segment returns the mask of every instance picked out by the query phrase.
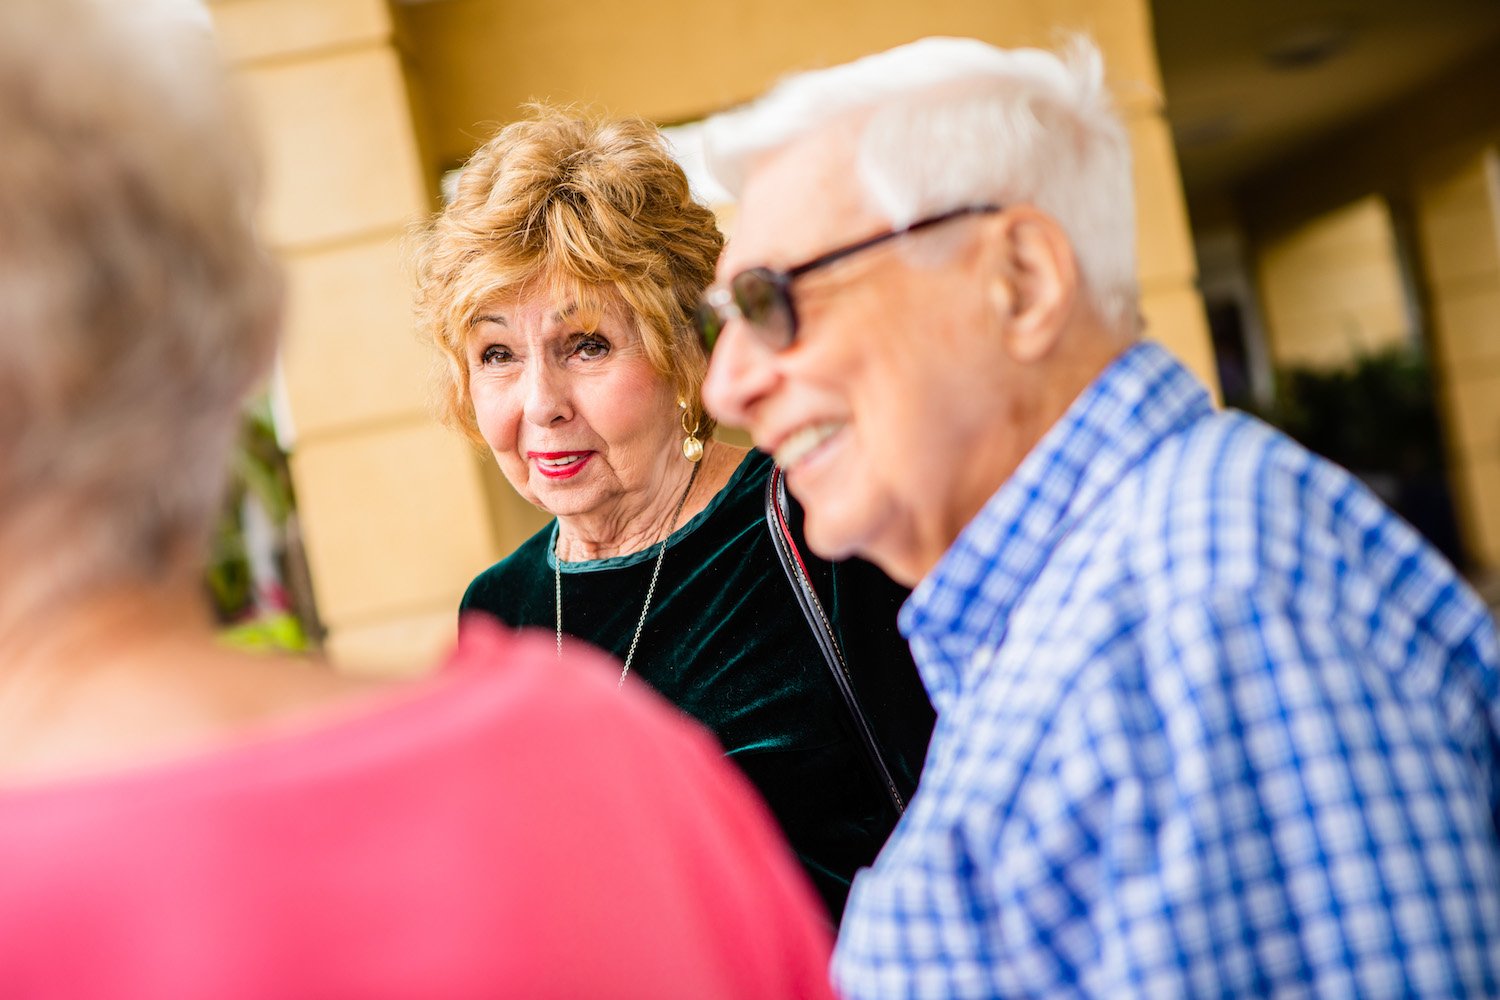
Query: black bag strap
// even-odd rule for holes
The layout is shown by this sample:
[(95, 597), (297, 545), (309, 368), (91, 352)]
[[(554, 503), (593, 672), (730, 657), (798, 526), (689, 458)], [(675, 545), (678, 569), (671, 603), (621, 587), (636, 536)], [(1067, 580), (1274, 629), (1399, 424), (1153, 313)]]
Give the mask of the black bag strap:
[(789, 509), (782, 469), (774, 465), (766, 489), (766, 522), (779, 560), (791, 584), (801, 610), (852, 718), (855, 727), (877, 776), (882, 783), (898, 816), (905, 812), (905, 801), (885, 760), (874, 732), (858, 700), (847, 665), (827, 615), (812, 585), (802, 556), (797, 547), (789, 522)]

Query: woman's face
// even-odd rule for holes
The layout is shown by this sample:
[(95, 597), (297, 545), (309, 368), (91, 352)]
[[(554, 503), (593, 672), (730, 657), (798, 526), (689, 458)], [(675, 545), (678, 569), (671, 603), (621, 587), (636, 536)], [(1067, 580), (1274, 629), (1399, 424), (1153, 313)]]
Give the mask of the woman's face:
[(650, 507), (674, 457), (680, 464), (677, 407), (672, 385), (651, 366), (632, 315), (613, 294), (596, 326), (580, 323), (571, 303), (536, 294), (496, 300), (482, 307), (470, 329), (466, 351), (470, 392), (478, 427), (510, 483), (529, 501), (562, 519), (586, 520), (605, 536), (613, 524), (626, 531), (633, 515)]

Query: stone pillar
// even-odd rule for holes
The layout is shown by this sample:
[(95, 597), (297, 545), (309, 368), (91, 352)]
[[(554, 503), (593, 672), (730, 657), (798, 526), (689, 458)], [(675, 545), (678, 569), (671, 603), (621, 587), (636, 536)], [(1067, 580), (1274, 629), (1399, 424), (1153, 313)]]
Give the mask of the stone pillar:
[(1366, 355), (1413, 343), (1416, 336), (1401, 272), (1395, 230), (1386, 200), (1373, 195), (1314, 219), (1264, 244), (1257, 262), (1270, 352), (1277, 367), (1302, 367), (1327, 370), (1348, 367)]
[(1500, 149), (1493, 145), (1433, 161), (1417, 180), (1415, 199), (1422, 260), (1433, 316), (1433, 354), (1448, 437), (1450, 476), (1468, 553), (1478, 569), (1492, 573), (1500, 570), (1500, 483)]
[[(1132, 142), (1138, 214), (1138, 274), (1147, 336), (1166, 345), (1218, 396), (1219, 388), (1216, 362), (1197, 279), (1197, 269), (1180, 172), (1158, 82), (1153, 91), (1121, 99)], [(1149, 36), (1137, 44), (1148, 46), (1145, 56), (1155, 79), (1155, 55)]]
[(289, 293), (285, 343), (277, 377), (292, 443), (292, 470), (314, 589), (331, 658), (348, 669), (382, 672), (423, 670), (453, 638), (457, 601), (470, 577), (498, 555), (484, 474), (472, 449), (432, 420), (427, 401), (428, 356), (412, 330), (409, 282), (399, 248), (407, 227), (432, 209), (387, 5), (379, 0), (217, 0), (212, 7), (219, 43), (234, 66), (259, 128), (268, 181), (263, 230), (285, 265)]

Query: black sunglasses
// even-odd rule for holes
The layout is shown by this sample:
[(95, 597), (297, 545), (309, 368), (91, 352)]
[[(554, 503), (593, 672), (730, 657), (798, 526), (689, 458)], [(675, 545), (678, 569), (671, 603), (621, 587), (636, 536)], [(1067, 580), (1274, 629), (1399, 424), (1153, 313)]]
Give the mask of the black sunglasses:
[(743, 319), (767, 346), (778, 351), (790, 346), (796, 338), (798, 321), (791, 293), (792, 282), (801, 276), (854, 254), (898, 237), (962, 217), (1002, 211), (999, 205), (986, 204), (961, 207), (890, 230), (828, 252), (794, 267), (780, 271), (765, 267), (752, 268), (738, 273), (724, 286), (710, 288), (702, 296), (695, 312), (695, 321), (706, 350), (711, 352), (727, 323), (733, 319)]

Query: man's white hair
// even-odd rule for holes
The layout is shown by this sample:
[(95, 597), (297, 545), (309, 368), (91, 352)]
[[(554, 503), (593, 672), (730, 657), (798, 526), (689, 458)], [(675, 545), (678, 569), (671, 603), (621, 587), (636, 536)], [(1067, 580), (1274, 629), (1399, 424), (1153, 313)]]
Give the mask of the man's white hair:
[(791, 76), (751, 105), (709, 119), (703, 139), (709, 171), (737, 197), (756, 159), (850, 116), (866, 115), (854, 155), (857, 173), (871, 206), (898, 227), (932, 214), (971, 203), (1030, 204), (1056, 219), (1070, 238), (1088, 296), (1106, 322), (1120, 329), (1133, 329), (1136, 314), (1135, 217), (1128, 137), (1104, 85), (1101, 55), (1090, 41), (1076, 39), (1062, 55), (1036, 49), (1000, 49), (974, 39), (931, 37), (831, 68)]

